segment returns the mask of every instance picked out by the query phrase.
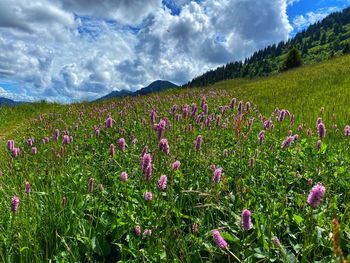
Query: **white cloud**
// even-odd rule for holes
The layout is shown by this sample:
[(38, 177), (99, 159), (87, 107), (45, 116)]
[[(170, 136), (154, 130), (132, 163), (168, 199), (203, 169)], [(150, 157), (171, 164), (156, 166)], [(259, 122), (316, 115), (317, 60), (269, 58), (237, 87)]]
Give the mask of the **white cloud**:
[(294, 29), (298, 31), (299, 31), (305, 28), (311, 24), (316, 23), (316, 22), (321, 20), (331, 13), (337, 11), (339, 11), (339, 8), (335, 7), (331, 7), (327, 8), (323, 8), (319, 9), (314, 12), (309, 12), (304, 15), (300, 15), (296, 16), (293, 20)]
[(173, 15), (168, 8), (163, 7), (160, 0), (143, 1), (139, 0), (107, 1), (101, 2), (90, 0), (81, 1), (65, 0), (52, 1), (44, 0), (31, 1), (27, 0), (1, 0), (0, 5), (0, 79), (15, 81), (34, 98), (65, 101), (97, 98), (115, 89), (137, 89), (157, 79), (166, 79), (181, 85), (199, 74), (230, 61), (243, 59), (256, 50), (272, 43), (287, 39), (292, 29), (286, 14), (287, 0), (207, 0), (198, 2), (186, 0), (177, 0), (173, 2), (182, 8), (178, 15)]
[(6, 98), (9, 99), (16, 101), (34, 101), (34, 98), (30, 96), (25, 95), (23, 94), (19, 95), (13, 92), (6, 90), (2, 87), (0, 85), (0, 97)]
[(287, 5), (290, 6), (291, 6), (295, 3), (297, 3), (301, 1), (299, 0), (287, 0)]

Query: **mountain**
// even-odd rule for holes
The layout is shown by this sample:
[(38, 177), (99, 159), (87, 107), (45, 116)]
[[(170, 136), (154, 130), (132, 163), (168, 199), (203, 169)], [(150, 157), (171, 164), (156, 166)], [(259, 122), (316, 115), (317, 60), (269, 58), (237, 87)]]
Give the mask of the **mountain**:
[(119, 91), (113, 91), (110, 93), (96, 100), (97, 101), (99, 101), (113, 98), (122, 97), (130, 96), (134, 93), (131, 91), (126, 90), (123, 90)]
[(0, 106), (4, 106), (2, 105), (9, 106), (13, 106), (22, 104), (25, 102), (13, 101), (13, 100), (1, 97), (0, 98)]
[(99, 101), (113, 98), (131, 96), (143, 95), (155, 92), (159, 92), (167, 89), (174, 88), (178, 87), (178, 86), (171, 82), (162, 80), (156, 80), (146, 87), (142, 88), (141, 89), (134, 92), (126, 90), (117, 91), (113, 91), (110, 93), (96, 100), (97, 101)]
[(159, 92), (167, 89), (179, 87), (172, 82), (160, 80), (157, 80), (153, 82), (148, 86), (137, 91), (133, 94), (138, 95), (143, 95), (155, 92)]
[(321, 21), (311, 25), (306, 29), (298, 33), (292, 38), (285, 42), (283, 41), (277, 44), (274, 44), (255, 52), (251, 57), (246, 58), (244, 62), (240, 61), (232, 62), (209, 71), (193, 79), (183, 86), (191, 87), (196, 86), (204, 86), (212, 84), (222, 80), (238, 78), (250, 78), (264, 76), (279, 72), (287, 54), (291, 48), (295, 47), (300, 51), (303, 64), (312, 64), (337, 56), (350, 52), (350, 6), (342, 11), (333, 13), (329, 15)]

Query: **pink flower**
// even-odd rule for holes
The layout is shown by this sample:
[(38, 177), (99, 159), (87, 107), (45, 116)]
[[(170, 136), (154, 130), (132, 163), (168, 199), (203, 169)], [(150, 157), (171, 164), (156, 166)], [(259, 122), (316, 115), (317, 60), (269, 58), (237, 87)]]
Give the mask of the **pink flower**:
[(8, 150), (10, 150), (11, 151), (14, 147), (14, 141), (12, 140), (8, 140), (7, 142), (7, 146)]
[(195, 147), (197, 151), (200, 150), (202, 142), (202, 137), (203, 136), (199, 135), (198, 134), (196, 142), (196, 146)]
[(110, 154), (112, 158), (115, 154), (115, 148), (114, 144), (111, 144), (110, 147)]
[(12, 148), (12, 156), (15, 158), (17, 158), (19, 154), (19, 148)]
[(172, 170), (175, 171), (179, 169), (180, 165), (180, 161), (176, 160), (178, 161), (175, 161), (172, 165)]
[(325, 125), (321, 122), (322, 123), (319, 123), (317, 127), (319, 136), (320, 140), (321, 139), (325, 137), (326, 133)]
[(136, 225), (135, 228), (135, 234), (138, 236), (142, 235), (141, 234), (141, 229), (140, 225)]
[(125, 139), (124, 138), (120, 138), (119, 141), (119, 150), (122, 152), (126, 151), (125, 150)]
[(25, 185), (25, 193), (26, 191), (27, 195), (30, 195), (31, 190), (31, 186), (28, 180), (27, 182), (26, 180)]
[(151, 236), (152, 232), (151, 230), (147, 229), (145, 229), (143, 233), (143, 238), (148, 238), (146, 237)]
[(162, 175), (159, 180), (158, 182), (158, 186), (161, 190), (165, 190), (167, 185), (167, 177), (166, 175)]
[(152, 200), (153, 195), (152, 194), (152, 193), (148, 191), (144, 194), (144, 198), (147, 202), (151, 202)]
[(120, 176), (121, 181), (126, 182), (127, 182), (128, 178), (128, 174), (126, 172), (122, 172)]
[(14, 214), (18, 209), (19, 201), (19, 199), (17, 196), (13, 196), (11, 200), (11, 210)]
[(113, 126), (113, 120), (111, 116), (110, 116), (106, 119), (105, 123), (105, 127), (108, 128), (112, 128)]
[(218, 168), (214, 171), (213, 180), (217, 185), (219, 183), (221, 178), (222, 168)]
[(325, 187), (321, 184), (316, 184), (311, 190), (308, 197), (307, 202), (312, 208), (317, 208), (319, 205), (322, 199), (323, 198), (326, 191)]
[(167, 139), (164, 139), (164, 138), (160, 140), (159, 145), (159, 149), (165, 153), (165, 154), (169, 154), (170, 150), (169, 149), (169, 145)]
[(37, 147), (33, 147), (32, 146), (31, 151), (33, 155), (37, 154)]
[(248, 209), (244, 209), (246, 210), (243, 210), (242, 215), (242, 221), (243, 229), (247, 231), (251, 229), (252, 228), (251, 217), (251, 213)]
[(228, 248), (228, 244), (227, 243), (223, 238), (218, 230), (214, 230), (212, 233), (212, 235), (214, 239), (217, 246), (222, 249), (226, 249)]

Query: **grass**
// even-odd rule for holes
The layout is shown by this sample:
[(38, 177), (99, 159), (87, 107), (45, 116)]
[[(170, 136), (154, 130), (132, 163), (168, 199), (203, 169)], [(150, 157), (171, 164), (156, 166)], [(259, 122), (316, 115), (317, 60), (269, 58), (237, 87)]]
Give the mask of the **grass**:
[[(350, 77), (349, 55), (317, 65), (304, 67), (288, 72), (260, 79), (227, 81), (202, 89), (178, 89), (136, 98), (127, 98), (103, 102), (66, 105), (35, 104), (11, 108), (1, 108), (1, 133), (5, 134), (4, 140), (14, 139), (16, 147), (21, 148), (20, 153), (15, 159), (7, 149), (3, 140), (1, 147), (0, 178), (0, 257), (3, 262), (44, 262), (48, 261), (67, 262), (161, 262), (335, 262), (350, 254), (350, 197), (349, 192), (350, 138), (344, 135), (343, 128), (350, 123), (348, 105)], [(318, 183), (324, 185), (327, 190), (318, 207), (312, 208), (307, 202), (310, 191)], [(145, 171), (140, 165), (141, 155), (146, 144), (152, 160), (152, 177), (145, 181)], [(321, 117), (326, 127), (326, 138), (321, 138), (319, 150), (315, 146), (319, 138), (316, 127), (316, 117)], [(245, 208), (251, 211), (252, 229), (246, 230), (242, 227), (241, 214)], [(211, 233), (217, 228), (229, 246), (222, 249), (217, 246)], [(251, 108), (239, 116), (237, 106), (239, 100), (252, 102)], [(272, 120), (273, 126), (265, 129), (264, 142), (260, 144), (258, 138), (265, 120)], [(283, 121), (278, 121), (281, 109), (287, 109), (296, 116), (293, 123), (288, 115)], [(287, 147), (281, 147), (290, 132), (300, 137)], [(168, 154), (159, 147), (160, 137), (167, 139), (170, 150)], [(17, 212), (12, 212), (10, 204), (13, 196), (20, 198)], [(161, 175), (167, 175), (167, 185), (164, 191), (157, 186)], [(33, 146), (38, 148), (38, 154), (31, 154), (32, 148), (26, 143), (29, 138), (35, 138)], [(160, 135), (154, 126), (162, 120), (167, 124)], [(106, 128), (104, 124), (109, 114), (113, 119), (113, 127)], [(119, 150), (118, 143), (120, 138), (125, 138), (126, 150)], [(144, 193), (151, 191), (154, 198), (148, 203), (144, 198)], [(73, 137), (69, 144), (63, 144), (63, 133)], [(200, 149), (195, 148), (198, 135), (204, 137)], [(222, 167), (221, 177), (214, 180), (214, 170)], [(191, 116), (192, 102), (197, 105), (197, 116)], [(128, 172), (128, 182), (120, 180), (121, 172)], [(234, 110), (229, 107), (232, 97), (238, 98)], [(173, 170), (172, 165), (177, 159), (181, 164), (179, 170)], [(208, 106), (208, 114), (201, 107), (202, 99)], [(115, 155), (110, 155), (110, 144), (115, 144)], [(141, 226), (141, 237), (134, 232), (137, 225)], [(26, 181), (32, 186), (29, 194), (25, 190)], [(313, 136), (307, 136), (307, 128), (313, 129)], [(55, 129), (59, 129), (61, 135), (55, 140)], [(155, 121), (151, 122), (151, 112), (156, 112)], [(182, 114), (187, 104), (190, 114)], [(48, 143), (41, 143), (44, 137), (50, 138)]]

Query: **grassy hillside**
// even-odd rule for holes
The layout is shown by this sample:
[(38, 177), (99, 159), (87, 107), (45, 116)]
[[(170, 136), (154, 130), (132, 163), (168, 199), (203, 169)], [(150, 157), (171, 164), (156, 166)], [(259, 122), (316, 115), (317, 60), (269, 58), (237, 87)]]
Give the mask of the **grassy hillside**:
[[(8, 262), (181, 262), (337, 262), (350, 255), (350, 177), (348, 169), (350, 165), (350, 136), (345, 133), (345, 125), (349, 124), (350, 72), (350, 56), (344, 56), (318, 65), (302, 67), (296, 70), (252, 81), (240, 79), (222, 82), (208, 88), (176, 89), (150, 95), (92, 103), (65, 105), (35, 104), (11, 108), (0, 108), (2, 138), (0, 152), (0, 261)], [(7, 150), (5, 144), (6, 139), (14, 139), (15, 150)], [(232, 98), (237, 98), (235, 105), (231, 105)], [(242, 111), (238, 108), (242, 100)]]
[(250, 57), (245, 59), (244, 63), (241, 61), (232, 62), (209, 71), (195, 78), (188, 83), (187, 86), (206, 86), (225, 79), (244, 78), (251, 78), (269, 75), (280, 71), (286, 56), (290, 49), (294, 47), (299, 50), (304, 64), (314, 64), (349, 52), (350, 36), (350, 6), (342, 11), (333, 13), (324, 18), (323, 20), (311, 25), (287, 41), (282, 41), (278, 44), (274, 44), (257, 51)]

